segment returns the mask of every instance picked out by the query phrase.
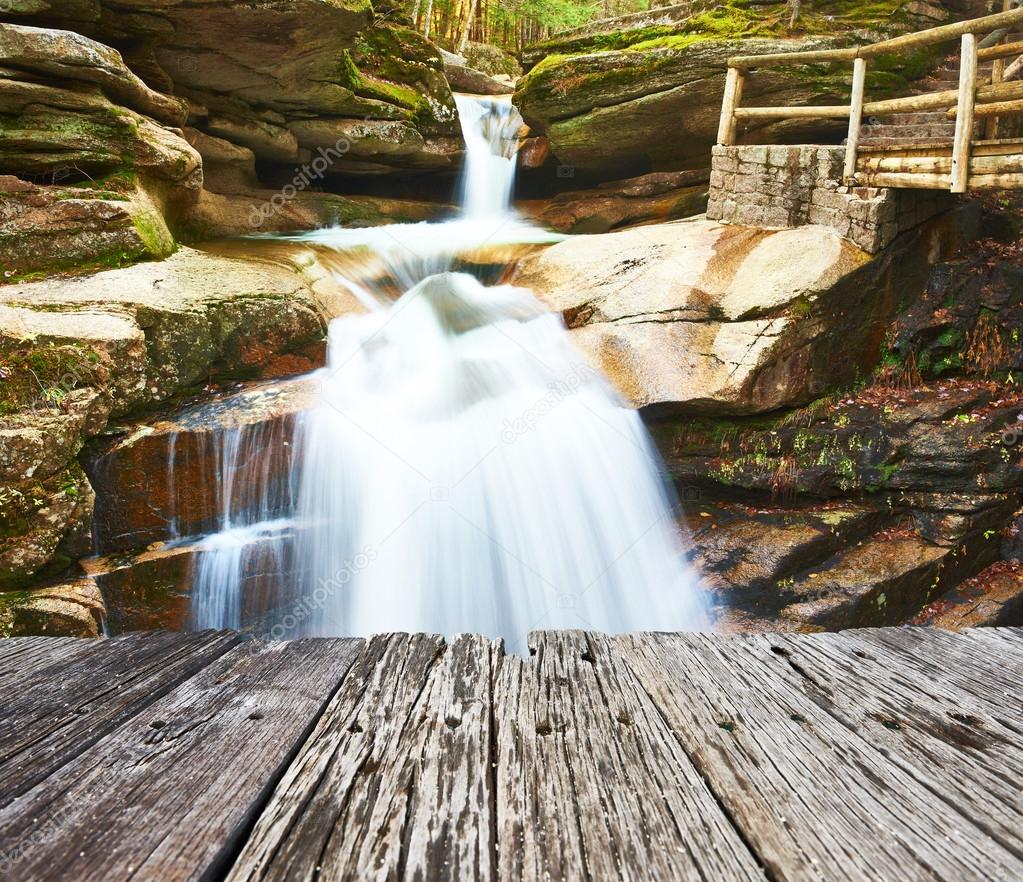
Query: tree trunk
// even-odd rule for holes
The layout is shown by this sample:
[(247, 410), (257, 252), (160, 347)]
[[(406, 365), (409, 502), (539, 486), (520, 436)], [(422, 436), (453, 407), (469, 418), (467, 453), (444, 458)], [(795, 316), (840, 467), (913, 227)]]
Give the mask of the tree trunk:
[(426, 0), (426, 8), (424, 17), (423, 38), (429, 39), (431, 27), (432, 15), (433, 0)]

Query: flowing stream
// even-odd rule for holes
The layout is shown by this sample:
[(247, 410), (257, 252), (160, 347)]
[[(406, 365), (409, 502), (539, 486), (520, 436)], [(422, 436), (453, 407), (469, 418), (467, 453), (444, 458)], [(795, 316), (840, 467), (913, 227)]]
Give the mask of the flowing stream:
[[(505, 285), (488, 287), (472, 275), (452, 271), (459, 254), (500, 243), (545, 242), (551, 235), (521, 220), (511, 208), (519, 115), (507, 100), (457, 97), (467, 149), (461, 215), (450, 222), (316, 231), (301, 238), (344, 252), (365, 252), (386, 267), (388, 283), (375, 286), (346, 280), (369, 312), (337, 319), (330, 324), (327, 366), (310, 379), (319, 385), (319, 401), (296, 422), (288, 481), (269, 481), (270, 500), (232, 489), (241, 482), (260, 488), (260, 452), (268, 442), (244, 428), (221, 434), (216, 458), (222, 503), (221, 531), (205, 540), (197, 567), (192, 607), (193, 627), (248, 627), (273, 637), (367, 634), (386, 631), (475, 632), (506, 639), (512, 650), (522, 650), (527, 631), (539, 628), (585, 628), (609, 631), (694, 629), (708, 624), (697, 579), (686, 563), (674, 499), (662, 478), (662, 467), (640, 419), (573, 347), (559, 315), (548, 312), (530, 291)], [(255, 583), (273, 599), (257, 622), (246, 615), (246, 593)]]

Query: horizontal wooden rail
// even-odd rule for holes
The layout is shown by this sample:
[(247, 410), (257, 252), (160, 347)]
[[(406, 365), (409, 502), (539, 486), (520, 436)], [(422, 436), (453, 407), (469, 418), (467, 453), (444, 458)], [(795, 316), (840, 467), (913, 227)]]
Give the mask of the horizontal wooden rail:
[[(948, 110), (950, 117), (954, 117), (954, 107), (958, 99), (958, 90), (947, 90), (940, 92), (863, 103), (862, 112), (869, 115), (886, 115), (933, 110)], [(843, 105), (801, 105), (784, 107), (758, 107), (736, 108), (733, 117), (738, 120), (772, 120), (793, 118), (834, 119), (848, 119), (851, 107)], [(1006, 83), (985, 84), (977, 88), (978, 113), (980, 104), (989, 104), (994, 101), (1012, 102), (1023, 98), (1023, 81), (1014, 81)], [(993, 109), (992, 113), (1005, 112)]]
[(794, 118), (835, 119), (847, 119), (850, 114), (850, 107), (842, 105), (801, 105), (784, 107), (759, 107), (737, 108), (734, 112), (735, 118), (739, 120), (769, 120)]
[[(974, 119), (983, 119), (985, 136), (992, 143), (1010, 144), (997, 141), (998, 117), (1023, 113), (1023, 82), (1005, 82), (1006, 58), (1023, 55), (1023, 41), (1003, 43), (1007, 31), (1023, 23), (1023, 8), (1008, 9), (1011, 0), (1003, 0), (1003, 12), (953, 23), (858, 47), (730, 57), (717, 140), (724, 147), (735, 143), (738, 122), (813, 119), (849, 120), (842, 179), (847, 184), (857, 183), (860, 127), (863, 115), (878, 116), (941, 110), (956, 123), (950, 145), (922, 139), (911, 146), (929, 151), (912, 162), (896, 162), (889, 167), (879, 167), (873, 158), (863, 174), (876, 186), (941, 186), (959, 194), (974, 186), (997, 187), (999, 180), (1016, 187), (1023, 174), (1018, 162), (1003, 153), (975, 163), (973, 151), (986, 142), (974, 140)], [(810, 105), (775, 107), (740, 107), (741, 99), (750, 70), (791, 64), (850, 63), (854, 66), (849, 105)], [(959, 83), (956, 89), (878, 101), (865, 101), (864, 88), (870, 59), (957, 39), (961, 40)], [(980, 48), (977, 35), (998, 31), (996, 45)], [(981, 82), (978, 76), (978, 63), (992, 61), (992, 74)], [(905, 144), (894, 143), (888, 152), (905, 158)], [(888, 148), (864, 147), (868, 154), (883, 154)]]
[[(1014, 100), (980, 104), (977, 104), (974, 109), (974, 115), (980, 117), (987, 117), (1018, 114), (1023, 113), (1023, 100)], [(952, 108), (947, 111), (947, 115), (951, 118), (957, 117), (957, 108)]]
[(1016, 56), (1023, 55), (1023, 41), (1016, 41), (983, 48), (978, 51), (978, 58), (980, 62)]
[[(1005, 27), (1023, 23), (1023, 9), (1015, 9), (970, 20), (948, 24), (925, 30), (858, 47), (828, 50), (815, 50), (757, 55), (742, 55), (729, 58), (728, 63), (730, 67), (744, 68), (777, 66), (787, 64), (822, 62), (850, 62), (856, 58), (871, 58), (890, 53), (897, 53), (906, 49), (936, 44), (959, 38), (965, 33), (984, 34)], [(980, 57), (993, 58), (997, 55), (989, 55)]]

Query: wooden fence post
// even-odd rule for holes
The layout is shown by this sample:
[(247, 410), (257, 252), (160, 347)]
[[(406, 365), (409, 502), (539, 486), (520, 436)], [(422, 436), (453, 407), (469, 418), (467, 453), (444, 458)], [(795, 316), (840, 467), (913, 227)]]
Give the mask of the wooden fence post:
[[(1005, 58), (999, 58), (994, 60), (992, 64), (991, 83), (995, 84), (1003, 81), (1006, 62)], [(999, 123), (998, 115), (993, 115), (986, 119), (984, 135), (985, 139), (996, 139), (998, 135)], [(1002, 11), (1008, 11), (1011, 7), (1011, 0), (1003, 0)], [(1004, 44), (1008, 39), (1008, 34), (998, 42)]]
[(735, 111), (741, 101), (745, 76), (745, 72), (739, 68), (730, 66), (727, 72), (717, 139), (718, 145), (731, 146), (735, 143), (736, 123)]
[(977, 55), (977, 40), (975, 34), (967, 33), (962, 35), (959, 88), (956, 115), (956, 124), (953, 148), (951, 180), (951, 193), (963, 193), (967, 190), (969, 173), (970, 147), (973, 134), (975, 97), (978, 60)]
[(843, 182), (850, 185), (855, 177), (858, 146), (863, 108), (866, 68), (866, 59), (857, 57), (853, 62), (853, 73), (851, 93), (849, 123), (843, 177)]

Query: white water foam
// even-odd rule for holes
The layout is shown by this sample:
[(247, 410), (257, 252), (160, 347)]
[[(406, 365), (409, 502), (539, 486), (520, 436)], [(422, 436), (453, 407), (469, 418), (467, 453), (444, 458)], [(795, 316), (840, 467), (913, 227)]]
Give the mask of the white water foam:
[[(462, 217), (449, 223), (404, 225), (368, 230), (323, 230), (305, 237), (334, 248), (373, 248), (407, 290), (395, 301), (363, 291), (377, 306), (366, 315), (336, 319), (329, 328), (328, 366), (318, 373), (322, 401), (304, 416), (296, 440), (294, 558), (270, 623), (270, 636), (363, 635), (384, 631), (475, 632), (505, 638), (512, 650), (522, 650), (529, 629), (586, 628), (608, 631), (697, 629), (708, 624), (697, 577), (687, 565), (673, 497), (643, 423), (574, 348), (559, 316), (549, 313), (527, 289), (485, 286), (472, 276), (449, 271), (458, 252), (493, 241), (542, 241), (550, 235), (518, 218), (508, 205), (515, 175), (514, 137), (521, 123), (509, 102), (458, 96), (467, 149)], [(270, 529), (259, 521), (240, 526), (235, 516), (224, 516), (231, 533), (211, 540), (201, 562), (194, 605), (196, 627), (235, 622), (247, 534)]]

